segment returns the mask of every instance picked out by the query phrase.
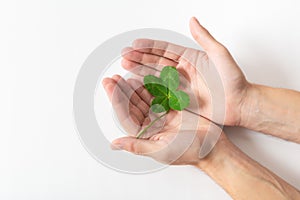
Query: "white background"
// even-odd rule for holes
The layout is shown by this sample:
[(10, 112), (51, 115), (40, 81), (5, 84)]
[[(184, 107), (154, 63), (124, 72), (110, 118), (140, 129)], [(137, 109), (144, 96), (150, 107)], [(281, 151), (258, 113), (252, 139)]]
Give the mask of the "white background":
[[(188, 21), (191, 16), (196, 16), (218, 40), (224, 43), (231, 51), (250, 81), (263, 84), (300, 90), (300, 58), (299, 54), (300, 38), (300, 4), (298, 0), (271, 0), (265, 1), (257, 0), (247, 1), (231, 0), (227, 1), (205, 0), (164, 1), (160, 0), (144, 1), (118, 1), (114, 0), (104, 1), (33, 1), (0, 1), (0, 75), (1, 95), (0, 114), (1, 118), (0, 129), (0, 199), (122, 199), (138, 200), (163, 199), (231, 199), (224, 191), (202, 172), (191, 167), (170, 167), (162, 171), (145, 175), (131, 175), (115, 172), (97, 163), (83, 148), (74, 128), (72, 113), (72, 95), (77, 73), (87, 56), (101, 43), (114, 35), (133, 29), (150, 27), (170, 29), (189, 36)], [(228, 135), (242, 150), (292, 184), (300, 190), (300, 145), (295, 144), (239, 128), (225, 128)]]

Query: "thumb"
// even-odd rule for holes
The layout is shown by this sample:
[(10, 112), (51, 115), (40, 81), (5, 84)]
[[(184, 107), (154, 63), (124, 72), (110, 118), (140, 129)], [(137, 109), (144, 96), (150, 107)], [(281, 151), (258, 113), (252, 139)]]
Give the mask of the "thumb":
[(150, 153), (155, 151), (156, 148), (155, 141), (152, 141), (144, 139), (138, 139), (134, 137), (123, 137), (117, 139), (112, 142), (111, 147), (114, 150), (125, 150), (135, 154), (141, 155), (145, 155), (150, 154)]
[(219, 43), (199, 22), (195, 17), (192, 17), (190, 21), (190, 30), (193, 37), (202, 48), (207, 52), (219, 49), (219, 47), (222, 47), (222, 44)]

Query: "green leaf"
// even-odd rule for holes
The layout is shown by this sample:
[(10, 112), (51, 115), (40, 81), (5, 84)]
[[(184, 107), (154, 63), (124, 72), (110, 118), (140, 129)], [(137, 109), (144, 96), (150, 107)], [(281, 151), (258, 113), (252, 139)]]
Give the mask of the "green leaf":
[(170, 107), (169, 106), (169, 101), (167, 97), (168, 96), (163, 96), (165, 97), (157, 97), (154, 99), (153, 100), (151, 104), (151, 109), (154, 113), (158, 113), (165, 112), (169, 111)]
[(174, 110), (178, 110), (180, 111), (186, 108), (189, 104), (190, 100), (188, 94), (182, 91), (170, 91), (169, 106)]
[(144, 77), (144, 84), (146, 89), (155, 97), (151, 103), (151, 110), (156, 113), (166, 112), (155, 119), (148, 125), (144, 129), (140, 131), (136, 137), (139, 138), (157, 121), (168, 114), (168, 111), (171, 109), (180, 111), (184, 109), (189, 105), (190, 101), (188, 94), (182, 91), (176, 91), (179, 86), (179, 76), (178, 72), (176, 68), (171, 66), (165, 66), (162, 71), (159, 78), (152, 75), (148, 75)]
[(153, 75), (146, 75), (144, 78), (144, 83), (145, 85), (151, 83), (153, 83), (162, 84), (162, 80), (159, 78)]
[(164, 86), (161, 79), (152, 75), (148, 75), (144, 77), (144, 84), (146, 89), (154, 96), (159, 96), (164, 97), (168, 95), (168, 88)]
[(179, 85), (179, 76), (178, 72), (176, 68), (171, 66), (167, 66), (163, 68), (159, 78), (152, 75), (148, 75), (144, 77), (144, 84), (146, 88), (152, 95), (156, 97), (152, 102), (151, 106), (152, 111), (157, 113), (165, 111), (169, 111), (170, 107), (174, 110), (182, 110), (189, 105), (189, 96), (185, 92), (176, 90)]
[(161, 72), (160, 77), (162, 81), (167, 88), (171, 90), (176, 90), (178, 88), (179, 84), (179, 76), (178, 72), (175, 67), (170, 66), (165, 66)]

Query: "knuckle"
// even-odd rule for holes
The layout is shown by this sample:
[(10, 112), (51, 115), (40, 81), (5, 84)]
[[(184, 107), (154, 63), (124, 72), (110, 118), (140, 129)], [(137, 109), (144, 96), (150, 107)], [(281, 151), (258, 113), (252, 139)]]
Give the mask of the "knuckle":
[(140, 151), (139, 145), (140, 147), (139, 142), (132, 142), (129, 146), (130, 153), (131, 152), (135, 154), (140, 155), (143, 153)]

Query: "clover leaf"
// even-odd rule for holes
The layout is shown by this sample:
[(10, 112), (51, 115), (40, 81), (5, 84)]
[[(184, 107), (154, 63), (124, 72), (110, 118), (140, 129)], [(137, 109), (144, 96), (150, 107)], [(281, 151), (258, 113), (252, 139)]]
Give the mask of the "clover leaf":
[[(171, 66), (167, 66), (163, 68), (160, 74), (160, 78), (152, 75), (148, 75), (144, 77), (144, 84), (146, 89), (155, 97), (151, 104), (151, 108), (153, 112), (158, 113), (163, 112), (167, 112), (171, 109), (180, 111), (186, 108), (189, 104), (189, 96), (185, 92), (176, 90), (179, 86), (179, 74), (176, 68)], [(153, 106), (157, 104), (161, 106)]]
[(155, 113), (159, 113), (166, 112), (154, 120), (144, 129), (137, 135), (137, 138), (141, 137), (153, 124), (164, 116), (168, 113), (170, 109), (176, 110), (180, 111), (185, 109), (189, 105), (190, 101), (189, 95), (182, 91), (178, 90), (180, 82), (179, 78), (179, 74), (176, 68), (171, 66), (165, 66), (162, 70), (159, 77), (157, 77), (152, 75), (148, 75), (144, 77), (144, 85), (147, 90), (155, 97), (151, 103), (151, 110)]
[(179, 111), (184, 109), (185, 108), (189, 105), (189, 97), (185, 92), (181, 91), (170, 91), (169, 104), (170, 108), (172, 108), (174, 110), (179, 110)]
[(167, 88), (171, 90), (176, 90), (179, 86), (179, 76), (178, 72), (175, 67), (167, 66), (166, 67), (165, 66), (161, 72), (160, 77), (160, 78)]

